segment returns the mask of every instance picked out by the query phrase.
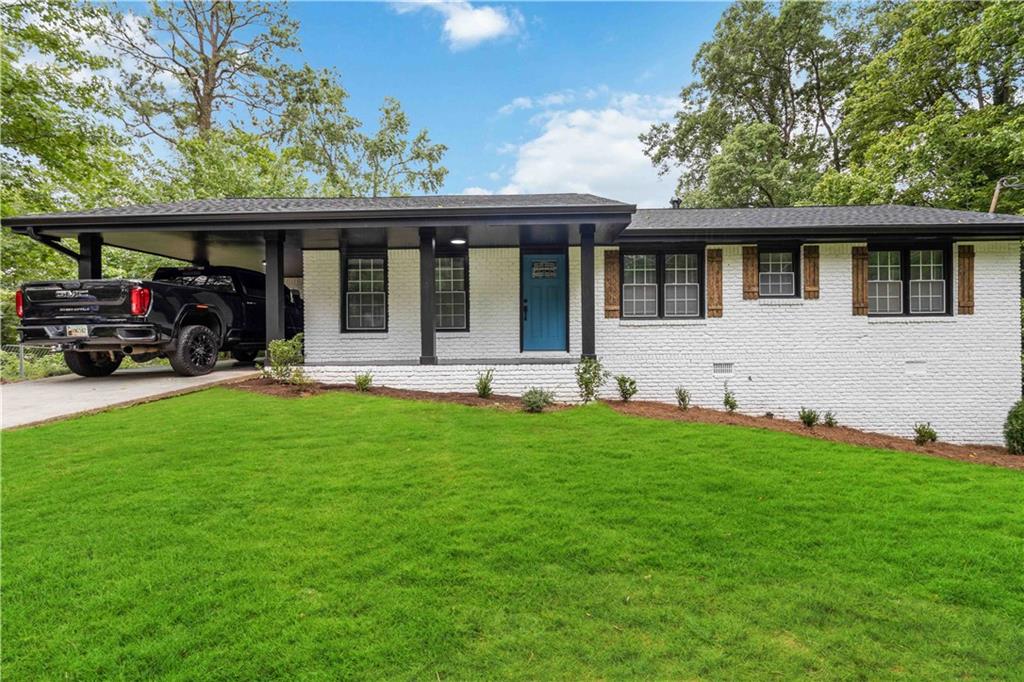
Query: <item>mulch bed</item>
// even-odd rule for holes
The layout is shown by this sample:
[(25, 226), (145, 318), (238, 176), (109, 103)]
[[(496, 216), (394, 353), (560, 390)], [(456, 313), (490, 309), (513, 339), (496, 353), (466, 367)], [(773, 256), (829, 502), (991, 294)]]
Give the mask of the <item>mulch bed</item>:
[[(969, 462), (1024, 470), (1024, 456), (1010, 455), (1004, 447), (985, 445), (959, 445), (939, 442), (920, 447), (910, 439), (859, 430), (844, 426), (828, 427), (820, 425), (810, 430), (798, 421), (760, 416), (752, 416), (697, 407), (682, 410), (670, 404), (648, 401), (604, 401), (613, 409), (623, 414), (663, 420), (735, 425), (790, 433), (830, 441), (875, 448), (910, 452)], [(489, 407), (512, 411), (522, 410), (520, 399), (512, 396), (494, 395), (489, 398), (481, 398), (474, 393), (440, 393), (383, 387), (371, 387), (366, 393), (372, 395), (458, 404), (477, 407)], [(228, 385), (231, 388), (280, 397), (301, 397), (336, 391), (359, 392), (353, 384), (327, 384), (315, 383), (304, 387), (282, 384), (266, 378), (256, 378)], [(570, 404), (558, 403), (547, 409), (553, 411), (572, 408)]]
[(1010, 455), (1004, 447), (985, 445), (961, 445), (939, 442), (919, 447), (910, 439), (864, 431), (844, 426), (828, 427), (819, 424), (810, 430), (799, 421), (759, 416), (751, 416), (697, 407), (682, 410), (675, 406), (663, 403), (644, 401), (607, 401), (608, 405), (620, 413), (664, 420), (736, 425), (784, 432), (831, 441), (875, 448), (896, 450), (1017, 469), (1024, 469), (1024, 456)]

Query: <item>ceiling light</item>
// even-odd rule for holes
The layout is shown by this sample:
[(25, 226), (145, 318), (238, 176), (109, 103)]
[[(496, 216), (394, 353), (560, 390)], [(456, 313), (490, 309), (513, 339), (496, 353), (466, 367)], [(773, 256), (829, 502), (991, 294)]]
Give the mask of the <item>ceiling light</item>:
[(465, 245), (466, 243), (466, 239), (460, 238), (453, 238), (455, 239), (451, 239), (450, 243), (453, 245)]

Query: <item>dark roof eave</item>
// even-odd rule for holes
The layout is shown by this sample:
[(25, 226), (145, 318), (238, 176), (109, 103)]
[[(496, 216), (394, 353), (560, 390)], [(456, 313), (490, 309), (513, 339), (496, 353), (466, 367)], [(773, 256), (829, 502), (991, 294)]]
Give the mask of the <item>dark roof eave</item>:
[(2, 224), (20, 232), (25, 228), (103, 228), (132, 227), (136, 228), (197, 225), (260, 225), (273, 224), (276, 229), (288, 229), (290, 223), (303, 223), (308, 227), (312, 223), (341, 223), (337, 227), (342, 227), (344, 223), (380, 223), (380, 228), (424, 219), (436, 221), (445, 218), (464, 220), (506, 218), (512, 223), (519, 221), (527, 222), (532, 218), (573, 217), (584, 223), (588, 220), (629, 221), (637, 206), (629, 204), (610, 205), (583, 205), (520, 207), (453, 207), (430, 209), (385, 209), (329, 211), (205, 213), (187, 214), (121, 215), (23, 216), (4, 219)]
[(793, 228), (725, 229), (716, 228), (710, 229), (647, 228), (631, 231), (628, 227), (617, 239), (618, 243), (686, 242), (721, 243), (748, 243), (764, 240), (829, 241), (833, 242), (885, 238), (899, 238), (937, 236), (981, 239), (1014, 238), (1019, 239), (1024, 238), (1024, 225), (1011, 223), (996, 224), (902, 225)]

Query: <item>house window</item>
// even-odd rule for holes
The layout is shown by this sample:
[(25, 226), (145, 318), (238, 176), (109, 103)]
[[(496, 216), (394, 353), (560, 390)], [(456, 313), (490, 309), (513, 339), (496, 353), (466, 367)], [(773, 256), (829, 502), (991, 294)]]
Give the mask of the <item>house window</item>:
[(622, 298), (621, 314), (623, 318), (669, 318), (700, 317), (702, 313), (701, 282), (703, 276), (702, 255), (697, 252), (682, 253), (664, 252), (642, 254), (622, 254)]
[(346, 259), (346, 274), (345, 311), (346, 331), (387, 331), (386, 259), (382, 256), (351, 256)]
[(664, 317), (690, 317), (699, 315), (699, 287), (698, 254), (693, 253), (665, 255), (664, 276)]
[(950, 252), (949, 248), (916, 248), (881, 245), (877, 247), (869, 247), (868, 268), (868, 311), (870, 315), (945, 315), (949, 309), (950, 283), (949, 278)]
[(869, 255), (868, 274), (868, 308), (869, 314), (902, 314), (902, 292), (901, 255), (900, 251), (870, 251)]
[(946, 283), (944, 263), (944, 253), (940, 250), (910, 250), (910, 313), (915, 314), (929, 313), (936, 314), (945, 313), (945, 295)]
[(658, 302), (657, 257), (653, 254), (628, 254), (623, 256), (623, 284), (622, 311), (623, 317), (656, 317), (658, 313)]
[(795, 250), (773, 251), (759, 250), (759, 297), (792, 297), (797, 295), (796, 265), (798, 261)]
[(468, 329), (468, 293), (467, 260), (465, 255), (437, 257), (435, 261), (435, 328), (440, 331), (464, 331)]

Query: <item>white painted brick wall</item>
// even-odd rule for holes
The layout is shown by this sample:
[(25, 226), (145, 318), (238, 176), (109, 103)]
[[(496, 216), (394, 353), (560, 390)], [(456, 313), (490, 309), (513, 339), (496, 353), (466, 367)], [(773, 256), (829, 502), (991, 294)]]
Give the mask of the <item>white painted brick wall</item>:
[[(697, 405), (720, 408), (726, 382), (737, 398), (742, 412), (795, 418), (800, 406), (835, 411), (843, 424), (907, 437), (916, 421), (931, 421), (943, 440), (998, 444), (1007, 409), (1020, 397), (1019, 242), (976, 242), (976, 314), (971, 316), (885, 320), (851, 315), (851, 244), (821, 244), (820, 300), (742, 300), (741, 246), (723, 246), (723, 318), (691, 321), (633, 321), (603, 318), (603, 247), (596, 253), (596, 347), (608, 370), (634, 375), (640, 387), (637, 398), (673, 402), (677, 385), (689, 389)], [(377, 384), (431, 390), (470, 390), (483, 365), (381, 366), (376, 362), (416, 360), (419, 354), (417, 253), (411, 250), (390, 252), (390, 331), (386, 335), (339, 334), (338, 254), (330, 251), (305, 252), (306, 330), (307, 362), (316, 378), (350, 383), (356, 371), (374, 371)], [(518, 353), (519, 258), (517, 249), (479, 249), (470, 251), (471, 333), (438, 335), (438, 356), (445, 360), (524, 357)], [(550, 388), (564, 401), (576, 397), (571, 365), (499, 365), (494, 378), (498, 392), (518, 394), (532, 385)], [(570, 249), (570, 354), (575, 359), (580, 349), (579, 249)], [(734, 374), (728, 381), (713, 376), (712, 364), (733, 362)], [(610, 383), (604, 393), (614, 396), (614, 386)]]

